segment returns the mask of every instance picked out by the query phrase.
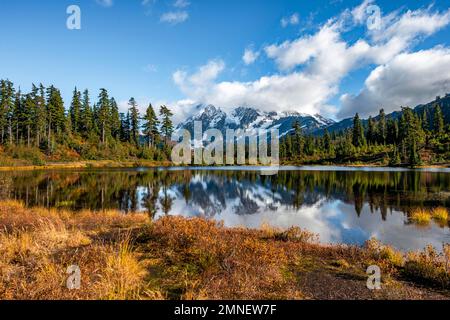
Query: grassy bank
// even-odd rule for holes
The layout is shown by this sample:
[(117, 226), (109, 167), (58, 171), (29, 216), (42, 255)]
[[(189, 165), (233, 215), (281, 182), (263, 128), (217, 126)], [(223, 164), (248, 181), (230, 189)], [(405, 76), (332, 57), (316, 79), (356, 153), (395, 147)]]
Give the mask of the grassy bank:
[(83, 158), (78, 154), (66, 149), (59, 150), (60, 155), (46, 155), (39, 149), (33, 147), (19, 146), (13, 146), (6, 148), (0, 146), (0, 171), (25, 170), (61, 169), (96, 168), (114, 168), (147, 167), (170, 166), (172, 162), (165, 160), (154, 160), (141, 158), (135, 155), (126, 154), (121, 156), (116, 154), (106, 154), (97, 158)]
[(118, 168), (155, 167), (167, 167), (172, 165), (171, 162), (148, 161), (144, 160), (134, 161), (99, 160), (98, 160), (93, 161), (87, 161), (65, 162), (49, 162), (45, 164), (41, 165), (25, 164), (18, 162), (8, 166), (0, 166), (0, 171), (12, 171), (18, 170), (22, 171), (35, 170), (66, 169), (78, 169), (101, 168)]
[[(258, 231), (239, 228), (230, 229), (211, 221), (168, 216), (153, 223), (145, 214), (123, 215), (116, 211), (98, 212), (77, 212), (50, 210), (39, 208), (28, 209), (18, 202), (0, 202), (0, 299), (431, 299), (450, 299), (449, 247), (442, 256), (431, 248), (419, 253), (402, 254), (371, 239), (365, 247), (319, 245), (315, 235), (300, 229), (279, 230), (263, 225)], [(382, 272), (382, 290), (372, 291), (366, 288), (366, 267), (377, 264)], [(81, 271), (81, 288), (77, 290), (66, 289), (67, 267), (77, 264)]]

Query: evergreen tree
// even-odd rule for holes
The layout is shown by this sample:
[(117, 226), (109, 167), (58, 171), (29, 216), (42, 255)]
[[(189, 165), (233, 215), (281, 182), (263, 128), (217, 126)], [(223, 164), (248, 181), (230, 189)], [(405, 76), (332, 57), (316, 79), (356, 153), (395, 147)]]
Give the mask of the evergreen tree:
[(125, 117), (124, 113), (120, 113), (119, 115), (120, 121), (120, 141), (124, 142), (129, 141), (126, 138), (126, 134), (124, 129), (125, 127)]
[(409, 164), (411, 167), (415, 167), (421, 164), (421, 159), (419, 154), (417, 150), (416, 140), (415, 137), (413, 137), (411, 138), (411, 142), (409, 145)]
[(375, 143), (377, 139), (377, 135), (375, 126), (375, 122), (371, 116), (370, 115), (368, 122), (367, 141), (371, 144)]
[(396, 147), (395, 145), (394, 150), (392, 157), (390, 158), (389, 165), (392, 166), (396, 166), (401, 164), (401, 161), (399, 152), (397, 146)]
[(45, 87), (40, 83), (39, 89), (35, 88), (33, 90), (33, 95), (34, 95), (36, 111), (35, 116), (35, 131), (36, 139), (35, 137), (36, 146), (40, 147), (42, 140), (46, 135), (47, 117), (47, 113), (45, 97)]
[(130, 116), (130, 112), (128, 111), (126, 115), (126, 116), (122, 114), (121, 117), (121, 132), (122, 130), (121, 138), (123, 142), (129, 142), (131, 134), (130, 133), (131, 123)]
[(35, 94), (34, 89), (34, 87), (32, 93), (26, 95), (24, 103), (23, 116), (21, 125), (26, 129), (26, 133), (27, 145), (30, 148), (31, 144), (32, 127), (36, 117), (37, 112), (36, 101), (34, 95)]
[(161, 131), (165, 140), (166, 144), (170, 141), (173, 131), (173, 124), (171, 118), (173, 115), (169, 108), (163, 105), (160, 109), (160, 114), (162, 118), (161, 125)]
[(438, 104), (435, 108), (434, 115), (434, 132), (439, 135), (440, 133), (441, 135), (444, 131), (444, 119), (442, 111), (439, 105)]
[(91, 135), (95, 133), (94, 131), (93, 118), (93, 111), (91, 108), (89, 95), (89, 91), (87, 89), (83, 92), (83, 96), (81, 108), (81, 116), (80, 114), (81, 122), (79, 128), (80, 126), (80, 131), (85, 138), (87, 138)]
[(324, 136), (324, 148), (326, 152), (330, 155), (332, 155), (334, 153), (333, 146), (331, 141), (331, 137), (328, 130), (329, 129), (325, 129)]
[(78, 91), (76, 87), (75, 87), (69, 112), (70, 118), (70, 122), (72, 129), (71, 131), (75, 134), (82, 132), (81, 119), (81, 108), (82, 110), (81, 101), (81, 92)]
[(139, 145), (139, 135), (140, 137), (139, 130), (139, 112), (137, 106), (137, 104), (134, 98), (129, 99), (129, 106), (130, 106), (129, 110), (130, 120), (130, 142), (136, 145), (136, 146)]
[[(410, 163), (412, 162), (411, 158), (412, 154), (418, 155), (417, 152), (419, 145), (424, 143), (424, 137), (425, 137), (419, 117), (415, 114), (411, 108), (402, 108), (402, 115), (400, 119), (399, 130), (399, 135), (401, 151), (403, 159), (409, 158)], [(414, 161), (415, 157), (414, 155), (413, 159)]]
[(347, 130), (339, 140), (336, 151), (336, 156), (340, 159), (344, 159), (348, 157), (353, 156), (354, 150), (354, 146), (352, 140), (353, 140), (353, 136), (350, 130)]
[(386, 144), (387, 136), (387, 124), (386, 117), (384, 109), (381, 109), (379, 115), (378, 126), (377, 130), (378, 138), (378, 142), (381, 144)]
[(0, 118), (1, 134), (1, 138), (0, 142), (3, 144), (5, 143), (8, 132), (11, 127), (9, 120), (10, 120), (9, 116), (11, 115), (11, 109), (13, 108), (14, 98), (14, 87), (12, 82), (8, 80), (1, 80), (0, 87)]
[(50, 133), (49, 136), (49, 140), (51, 137), (51, 133), (59, 134), (59, 133), (63, 132), (64, 127), (66, 122), (65, 119), (65, 110), (63, 100), (60, 91), (52, 85), (47, 90), (47, 113), (48, 129)]
[(296, 156), (302, 156), (305, 142), (304, 143), (304, 139), (302, 129), (300, 124), (299, 121), (295, 121), (293, 125), (295, 141), (294, 146), (294, 152)]
[(108, 95), (107, 89), (102, 88), (100, 90), (97, 115), (98, 119), (97, 119), (99, 127), (101, 140), (101, 144), (107, 145), (107, 139), (110, 133), (110, 101)]
[(9, 121), (9, 126), (10, 144), (13, 144), (13, 140), (18, 145), (20, 141), (20, 130), (19, 126), (22, 122), (24, 117), (24, 110), (22, 94), (20, 88), (16, 93), (13, 108), (11, 108), (8, 117)]
[(387, 142), (390, 144), (396, 144), (398, 143), (399, 135), (399, 128), (397, 120), (394, 120), (390, 119), (387, 125), (387, 133), (388, 131), (387, 138)]
[(144, 117), (144, 133), (147, 138), (148, 146), (149, 148), (156, 145), (157, 138), (159, 135), (158, 127), (159, 123), (158, 119), (154, 110), (151, 104), (149, 104)]
[(356, 147), (361, 147), (365, 145), (366, 143), (364, 135), (364, 129), (363, 127), (358, 113), (357, 113), (354, 118), (353, 123), (353, 145)]
[(110, 124), (112, 137), (115, 139), (120, 139), (121, 125), (120, 117), (119, 112), (118, 106), (114, 98), (110, 99), (111, 110), (110, 108), (111, 113), (110, 118)]
[(314, 155), (315, 147), (315, 141), (313, 137), (311, 136), (307, 136), (305, 142), (305, 149), (304, 151), (306, 155), (310, 156)]
[(430, 125), (428, 117), (428, 113), (426, 108), (424, 108), (422, 115), (422, 127), (425, 132), (429, 131), (430, 127)]

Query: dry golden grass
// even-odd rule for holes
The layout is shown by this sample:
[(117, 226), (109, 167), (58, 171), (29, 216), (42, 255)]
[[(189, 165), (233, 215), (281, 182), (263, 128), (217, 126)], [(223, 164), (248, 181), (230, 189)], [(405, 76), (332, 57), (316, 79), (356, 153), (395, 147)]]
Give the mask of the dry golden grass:
[(441, 222), (446, 222), (449, 218), (449, 214), (447, 209), (442, 207), (439, 207), (432, 210), (432, 215), (433, 219), (434, 219)]
[(143, 280), (146, 275), (146, 271), (144, 267), (137, 259), (131, 248), (130, 239), (128, 235), (125, 239), (120, 242), (117, 250), (111, 250), (106, 257), (106, 267), (103, 279), (99, 284), (100, 293), (101, 297), (113, 300), (138, 299), (140, 296), (140, 291), (142, 286)]
[[(26, 209), (22, 204), (10, 201), (0, 203), (0, 267), (1, 271), (0, 284), (0, 298), (5, 299), (132, 299), (137, 297), (142, 280), (145, 275), (145, 270), (140, 264), (135, 253), (131, 252), (128, 238), (115, 237), (111, 239), (101, 236), (106, 232), (112, 232), (116, 229), (124, 230), (148, 222), (145, 215), (123, 215), (117, 212), (93, 213), (84, 212), (77, 214), (65, 211), (48, 210), (40, 208)], [(66, 286), (67, 267), (71, 265), (78, 265), (82, 271), (82, 288), (78, 290), (68, 290)]]
[(415, 223), (425, 225), (430, 223), (432, 216), (431, 212), (428, 211), (424, 209), (418, 208), (420, 209), (414, 209), (411, 213), (410, 219)]
[[(449, 246), (444, 247), (443, 254), (439, 255), (431, 250), (406, 256), (371, 239), (365, 248), (346, 246), (325, 246), (318, 243), (315, 235), (298, 228), (283, 230), (264, 225), (259, 231), (242, 228), (226, 229), (222, 224), (198, 218), (166, 217), (152, 223), (145, 214), (122, 214), (117, 211), (93, 212), (87, 211), (77, 212), (38, 208), (26, 208), (20, 203), (12, 201), (0, 202), (0, 299), (217, 299), (299, 299), (312, 296), (306, 295), (303, 290), (313, 290), (316, 296), (337, 297), (347, 292), (349, 298), (374, 298), (371, 294), (360, 289), (365, 287), (364, 275), (368, 264), (378, 264), (391, 277), (403, 273), (413, 280), (448, 288), (448, 262), (450, 255)], [(68, 277), (67, 268), (75, 264), (81, 269), (81, 289), (69, 290), (66, 285)], [(342, 278), (341, 272), (363, 279), (360, 283)], [(327, 292), (329, 284), (339, 289), (332, 296)], [(300, 284), (310, 276), (310, 284)], [(317, 278), (318, 272), (327, 276)]]

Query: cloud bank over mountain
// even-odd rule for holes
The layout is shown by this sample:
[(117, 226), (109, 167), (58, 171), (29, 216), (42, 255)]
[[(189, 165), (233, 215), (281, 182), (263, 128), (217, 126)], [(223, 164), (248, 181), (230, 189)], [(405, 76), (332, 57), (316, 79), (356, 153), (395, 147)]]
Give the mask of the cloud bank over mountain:
[[(276, 66), (275, 72), (250, 81), (241, 81), (222, 78), (228, 64), (222, 59), (213, 59), (193, 72), (177, 69), (173, 74), (173, 81), (186, 97), (185, 101), (200, 103), (213, 104), (229, 111), (239, 106), (251, 106), (266, 111), (294, 111), (311, 114), (321, 114), (339, 119), (352, 116), (357, 111), (363, 116), (375, 113), (382, 107), (389, 111), (407, 104), (413, 106), (433, 99), (436, 95), (443, 94), (449, 88), (450, 78), (450, 51), (444, 44), (420, 50), (416, 49), (423, 41), (449, 25), (450, 21), (450, 9), (446, 11), (437, 11), (432, 6), (415, 10), (389, 12), (382, 15), (378, 25), (370, 29), (365, 25), (373, 12), (367, 9), (376, 2), (370, 0), (366, 0), (355, 8), (348, 8), (336, 16), (321, 24), (315, 32), (300, 35), (296, 39), (265, 45), (262, 50), (265, 54), (265, 58)], [(348, 93), (341, 89), (342, 82), (356, 71), (369, 67), (369, 74), (358, 93)], [(184, 114), (189, 114), (189, 107), (179, 102), (173, 105)], [(244, 59), (247, 68), (255, 64), (256, 58), (248, 54)], [(351, 41), (345, 36), (350, 32), (359, 32), (360, 35)]]

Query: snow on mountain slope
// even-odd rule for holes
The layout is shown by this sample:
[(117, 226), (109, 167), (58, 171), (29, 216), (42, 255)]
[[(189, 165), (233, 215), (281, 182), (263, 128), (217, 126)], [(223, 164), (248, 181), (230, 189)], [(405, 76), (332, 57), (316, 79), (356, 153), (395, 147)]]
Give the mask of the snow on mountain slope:
[(322, 128), (326, 127), (334, 123), (334, 121), (323, 117), (319, 115), (309, 115), (293, 111), (291, 112), (265, 112), (255, 108), (245, 107), (238, 107), (229, 114), (212, 105), (199, 105), (195, 108), (199, 111), (194, 115), (178, 125), (176, 130), (183, 129), (189, 130), (193, 136), (194, 124), (195, 121), (200, 121), (202, 124), (202, 130), (205, 131), (209, 129), (219, 129), (224, 135), (227, 129), (240, 129), (252, 131), (253, 130), (264, 129), (268, 130), (273, 129), (278, 129), (282, 137), (292, 131), (293, 124), (298, 121), (303, 129), (304, 133), (310, 133)]

